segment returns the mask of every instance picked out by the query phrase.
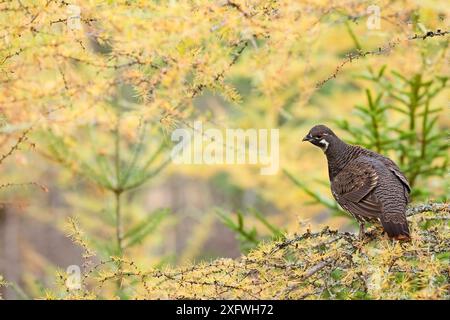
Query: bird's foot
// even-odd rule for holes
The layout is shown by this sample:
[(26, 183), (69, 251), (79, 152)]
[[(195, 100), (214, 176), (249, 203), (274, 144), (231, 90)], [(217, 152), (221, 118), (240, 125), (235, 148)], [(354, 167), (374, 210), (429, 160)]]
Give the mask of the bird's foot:
[(365, 237), (364, 223), (363, 225), (362, 222), (359, 226), (359, 230), (358, 239), (361, 241), (363, 241)]

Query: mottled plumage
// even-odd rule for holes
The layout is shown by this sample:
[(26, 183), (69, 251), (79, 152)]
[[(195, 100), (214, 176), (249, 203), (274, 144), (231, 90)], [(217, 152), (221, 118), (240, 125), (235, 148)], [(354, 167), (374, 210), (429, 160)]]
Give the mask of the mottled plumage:
[(400, 240), (406, 240), (410, 238), (408, 225), (405, 212), (409, 199), (410, 187), (406, 178), (393, 161), (377, 153), (358, 146), (350, 145), (340, 140), (328, 127), (321, 125), (314, 126), (302, 141), (308, 141), (322, 149), (327, 157), (330, 182), (332, 194), (341, 207), (350, 213), (360, 223), (360, 236), (364, 236), (364, 222), (380, 222), (388, 236)]

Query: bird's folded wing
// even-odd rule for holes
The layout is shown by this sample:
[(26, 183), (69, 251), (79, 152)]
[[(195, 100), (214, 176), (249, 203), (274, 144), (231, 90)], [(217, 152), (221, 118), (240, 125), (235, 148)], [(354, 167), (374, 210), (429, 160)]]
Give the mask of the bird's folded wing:
[(373, 193), (369, 194), (378, 184), (378, 174), (370, 162), (371, 160), (364, 157), (361, 157), (350, 162), (334, 179), (331, 186), (333, 191), (339, 199), (339, 202), (342, 206), (353, 214), (355, 214), (367, 217), (378, 217), (381, 212), (382, 208), (380, 203)]
[(400, 170), (398, 167), (391, 159), (385, 157), (383, 158), (384, 162), (389, 169), (402, 183), (406, 189), (406, 195), (408, 199), (409, 197), (409, 193), (411, 192), (411, 188), (406, 177), (405, 176)]

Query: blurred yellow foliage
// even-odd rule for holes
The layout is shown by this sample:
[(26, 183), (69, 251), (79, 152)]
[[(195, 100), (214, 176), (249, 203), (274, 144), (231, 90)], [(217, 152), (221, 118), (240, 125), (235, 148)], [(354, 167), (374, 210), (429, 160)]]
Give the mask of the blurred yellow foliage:
[[(291, 298), (329, 296), (356, 297), (362, 292), (371, 297), (449, 297), (439, 279), (446, 261), (435, 258), (428, 246), (448, 243), (448, 229), (442, 222), (436, 226), (440, 233), (420, 231), (419, 220), (427, 214), (414, 216), (412, 222), (418, 238), (400, 251), (385, 241), (368, 244), (358, 249), (352, 236), (328, 231), (296, 241), (294, 236), (289, 238), (302, 249), (292, 254), (304, 264), (285, 271), (277, 269), (289, 247), (277, 251), (275, 243), (262, 245), (243, 260), (224, 260), (164, 271), (140, 272), (135, 265), (163, 265), (174, 240), (168, 229), (182, 222), (186, 208), (178, 208), (178, 216), (172, 215), (162, 232), (147, 233), (150, 238), (138, 248), (121, 248), (127, 230), (147, 219), (154, 208), (144, 194), (142, 172), (131, 172), (135, 168), (157, 168), (163, 160), (152, 161), (152, 154), (168, 156), (163, 147), (173, 129), (191, 126), (195, 119), (215, 128), (280, 128), (280, 166), (296, 174), (306, 183), (326, 179), (326, 162), (320, 151), (300, 145), (300, 140), (311, 125), (319, 122), (330, 123), (341, 118), (352, 121), (351, 108), (363, 100), (365, 83), (356, 76), (370, 68), (376, 70), (385, 65), (406, 75), (448, 73), (447, 4), (443, 1), (375, 1), (380, 10), (380, 29), (370, 28), (367, 23), (373, 1), (345, 0), (320, 1), (224, 0), (131, 1), (80, 0), (72, 2), (63, 0), (0, 0), (0, 155), (1, 185), (9, 186), (8, 181), (40, 181), (29, 185), (47, 186), (50, 190), (48, 198), (26, 191), (1, 187), (3, 196), (11, 198), (27, 215), (51, 225), (61, 227), (68, 216), (75, 216), (92, 241), (104, 250), (103, 257), (119, 249), (123, 255), (114, 263), (125, 268), (129, 275), (137, 274), (149, 288), (128, 294), (142, 298), (171, 297), (206, 297)], [(304, 207), (305, 194), (280, 172), (273, 176), (260, 176), (258, 166), (177, 166), (167, 162), (167, 169), (155, 171), (153, 183), (158, 186), (174, 177), (191, 177), (197, 181), (206, 181), (225, 171), (232, 184), (254, 192), (267, 204), (268, 220), (295, 233), (298, 218), (316, 226), (324, 222), (313, 220), (323, 208), (319, 206)], [(199, 214), (192, 232), (185, 235), (188, 247), (177, 262), (195, 259), (212, 230), (215, 220), (208, 208), (195, 208)], [(326, 282), (315, 287), (313, 279), (342, 265), (344, 275), (335, 270), (336, 277), (356, 285), (345, 292), (325, 292)], [(395, 258), (386, 256), (392, 250), (400, 255), (399, 263), (407, 262), (400, 276), (390, 272), (386, 279), (377, 273)], [(305, 278), (313, 263), (319, 264), (332, 260), (298, 286), (294, 280)], [(94, 298), (104, 294), (84, 291), (76, 293), (69, 292), (66, 298)], [(328, 216), (326, 224), (333, 228), (342, 227), (348, 219)], [(406, 256), (411, 251), (425, 268), (416, 271)], [(109, 270), (102, 275), (105, 280), (117, 278), (117, 274)], [(326, 252), (318, 253), (315, 246), (328, 241)], [(319, 185), (317, 191), (330, 196), (329, 186)], [(130, 192), (119, 200), (122, 191), (121, 178)], [(443, 129), (448, 128), (448, 117), (437, 120)], [(436, 97), (437, 104), (447, 104), (447, 96)], [(444, 189), (441, 179), (429, 187)], [(336, 253), (341, 249), (351, 254), (351, 258)], [(163, 189), (157, 196), (168, 201)], [(360, 260), (351, 272), (352, 259)], [(402, 285), (420, 289), (399, 290)], [(276, 251), (271, 258), (265, 256), (271, 249)], [(439, 35), (424, 37), (431, 30)], [(180, 286), (180, 276), (189, 280)], [(385, 283), (393, 284), (391, 289), (385, 289)]]

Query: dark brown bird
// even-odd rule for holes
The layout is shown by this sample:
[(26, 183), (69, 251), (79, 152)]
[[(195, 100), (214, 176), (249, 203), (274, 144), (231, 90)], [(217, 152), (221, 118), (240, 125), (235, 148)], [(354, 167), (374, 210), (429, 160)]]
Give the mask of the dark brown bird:
[(360, 238), (364, 237), (364, 222), (380, 222), (389, 237), (399, 240), (410, 240), (410, 235), (405, 212), (411, 189), (406, 178), (394, 162), (388, 158), (377, 153), (358, 146), (350, 145), (341, 140), (327, 127), (323, 125), (315, 125), (303, 139), (322, 149), (327, 157), (330, 182), (332, 194), (341, 207), (350, 213), (358, 222), (360, 226)]

